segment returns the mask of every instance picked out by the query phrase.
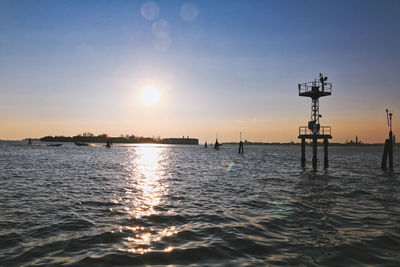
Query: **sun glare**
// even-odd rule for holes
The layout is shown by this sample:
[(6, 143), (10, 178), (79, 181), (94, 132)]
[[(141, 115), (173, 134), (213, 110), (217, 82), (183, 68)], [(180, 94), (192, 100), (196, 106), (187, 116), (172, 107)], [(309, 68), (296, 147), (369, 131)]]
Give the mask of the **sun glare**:
[(152, 87), (147, 87), (143, 89), (141, 93), (141, 99), (144, 104), (148, 106), (152, 106), (156, 104), (159, 101), (160, 95), (159, 91), (156, 88)]

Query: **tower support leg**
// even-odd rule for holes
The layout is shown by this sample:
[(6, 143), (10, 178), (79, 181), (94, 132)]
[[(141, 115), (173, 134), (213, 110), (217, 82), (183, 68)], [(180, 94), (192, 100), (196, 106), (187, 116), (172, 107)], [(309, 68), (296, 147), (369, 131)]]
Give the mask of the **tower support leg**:
[(313, 138), (313, 154), (312, 161), (313, 169), (316, 169), (317, 167), (317, 148), (318, 140), (317, 138)]
[(329, 143), (327, 138), (324, 138), (324, 168), (327, 169), (329, 165), (328, 152), (328, 147)]
[(305, 160), (306, 162), (305, 153), (305, 138), (301, 138), (301, 167), (304, 168), (305, 168)]

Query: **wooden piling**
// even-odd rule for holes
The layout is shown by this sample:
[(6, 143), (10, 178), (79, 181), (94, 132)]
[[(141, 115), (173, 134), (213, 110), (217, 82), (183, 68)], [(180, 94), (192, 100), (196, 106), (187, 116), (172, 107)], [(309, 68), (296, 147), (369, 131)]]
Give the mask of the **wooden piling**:
[(214, 150), (219, 150), (219, 143), (217, 139), (214, 145)]
[(243, 142), (241, 140), (239, 144), (239, 149), (238, 153), (240, 154), (244, 154)]
[(318, 140), (317, 138), (313, 138), (313, 154), (312, 161), (313, 169), (316, 169), (317, 167), (317, 150)]
[(329, 143), (327, 138), (324, 138), (324, 168), (327, 169), (329, 165), (328, 154), (328, 145)]
[(301, 167), (304, 168), (305, 168), (305, 164), (306, 160), (305, 155), (305, 138), (301, 138)]
[(393, 144), (391, 140), (389, 140), (388, 150), (389, 160), (389, 168), (392, 172), (393, 168)]
[(390, 140), (388, 139), (385, 140), (384, 150), (381, 163), (381, 168), (382, 170), (386, 170), (387, 164), (387, 157), (389, 146), (389, 144)]

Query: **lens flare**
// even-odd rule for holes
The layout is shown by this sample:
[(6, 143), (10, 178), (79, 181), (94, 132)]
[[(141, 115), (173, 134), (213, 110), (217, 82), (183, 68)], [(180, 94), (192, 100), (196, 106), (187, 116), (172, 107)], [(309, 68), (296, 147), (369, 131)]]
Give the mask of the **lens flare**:
[(166, 20), (162, 20), (162, 19), (153, 23), (152, 28), (152, 32), (156, 38), (165, 38), (169, 37), (170, 29), (170, 25)]
[(143, 4), (140, 11), (141, 11), (141, 14), (145, 19), (150, 21), (153, 20), (158, 17), (158, 16), (160, 12), (159, 8), (157, 4), (153, 2), (147, 2)]
[(185, 3), (181, 8), (181, 15), (182, 19), (188, 22), (192, 22), (196, 20), (199, 14), (199, 11), (196, 5), (192, 3)]
[(226, 173), (227, 172), (231, 171), (233, 167), (235, 164), (232, 160), (232, 163), (231, 161), (226, 169)]

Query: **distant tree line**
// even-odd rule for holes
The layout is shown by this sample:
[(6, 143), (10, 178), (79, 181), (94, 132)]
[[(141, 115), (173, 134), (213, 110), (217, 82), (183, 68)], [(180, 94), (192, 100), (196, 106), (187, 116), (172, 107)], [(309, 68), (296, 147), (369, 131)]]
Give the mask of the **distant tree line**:
[(40, 141), (45, 142), (80, 142), (101, 143), (105, 143), (109, 141), (113, 143), (161, 143), (161, 137), (146, 137), (130, 135), (122, 135), (119, 137), (111, 137), (106, 134), (103, 134), (96, 136), (89, 132), (85, 133), (76, 135), (72, 137), (66, 136), (47, 136), (40, 139)]

